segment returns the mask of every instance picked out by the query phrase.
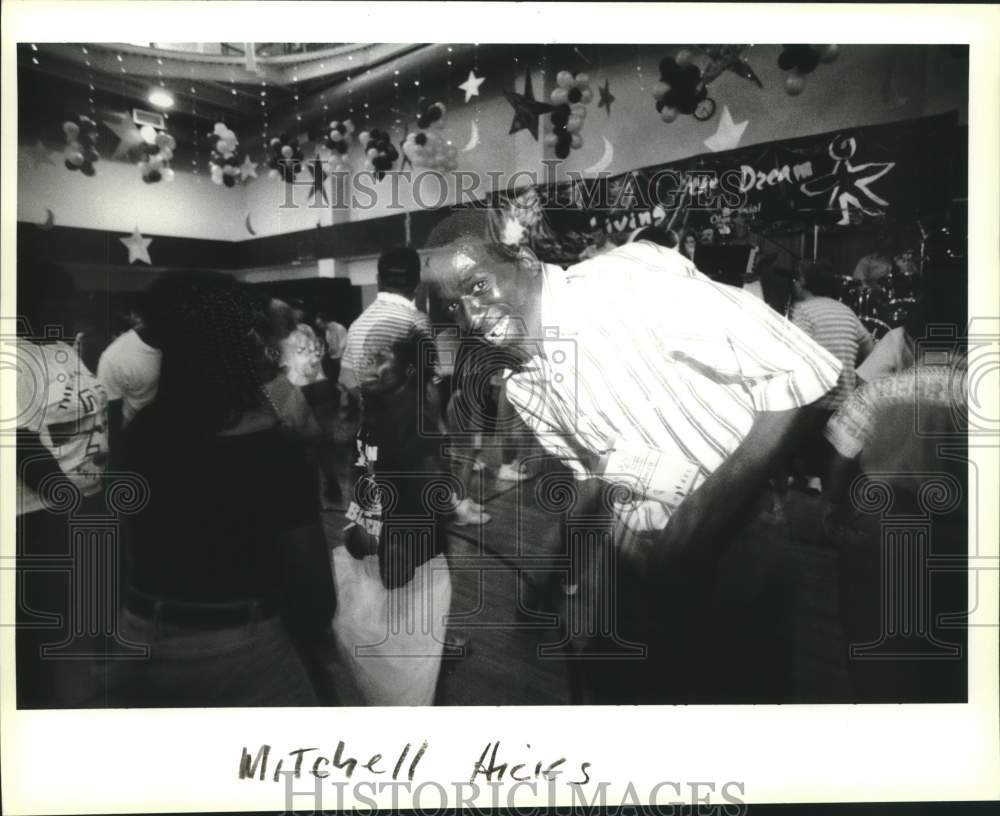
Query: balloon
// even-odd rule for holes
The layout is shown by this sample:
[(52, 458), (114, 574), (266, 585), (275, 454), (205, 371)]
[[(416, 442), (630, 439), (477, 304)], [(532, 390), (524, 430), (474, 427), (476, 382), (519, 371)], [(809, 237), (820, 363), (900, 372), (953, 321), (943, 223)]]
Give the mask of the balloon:
[(160, 151), (160, 155), (164, 161), (170, 161), (173, 156), (173, 151), (168, 147), (163, 147)]
[(281, 140), (275, 137), (270, 140), (270, 144), (271, 148), (278, 148), (281, 144)]
[(568, 132), (575, 133), (579, 131), (582, 126), (583, 122), (581, 118), (577, 116), (570, 116), (565, 127)]
[(664, 107), (660, 115), (663, 122), (670, 123), (675, 121), (678, 115), (678, 111), (674, 108), (668, 107)]
[(564, 159), (568, 157), (570, 149), (568, 145), (557, 145), (555, 151), (557, 158)]
[(214, 184), (218, 185), (222, 185), (223, 183), (223, 178), (220, 174), (220, 176), (213, 176), (211, 180)]
[(586, 109), (585, 105), (581, 104), (573, 104), (570, 108), (572, 114), (581, 118), (586, 118)]
[(148, 182), (151, 183), (159, 182), (162, 178), (161, 173), (157, 170), (151, 170), (147, 178)]
[(653, 88), (653, 95), (655, 99), (659, 100), (668, 93), (670, 92), (671, 88), (669, 84), (662, 82), (657, 82)]
[(76, 168), (81, 166), (84, 162), (85, 158), (82, 152), (77, 150), (71, 150), (66, 155), (66, 161)]
[(571, 103), (575, 104), (580, 102), (582, 98), (582, 91), (577, 87), (572, 87), (567, 93), (567, 100)]
[(161, 148), (168, 147), (168, 144), (171, 138), (167, 133), (161, 132), (156, 135), (155, 140), (155, 144)]
[(360, 142), (364, 145), (366, 145), (370, 138), (370, 133), (367, 131), (362, 131), (359, 136)]
[(336, 142), (340, 141), (344, 139), (344, 135), (335, 129), (330, 132), (330, 137), (331, 141)]
[(584, 143), (582, 135), (579, 133), (573, 133), (571, 139), (571, 147), (574, 149), (579, 149)]
[(374, 148), (368, 149), (366, 154), (369, 160), (373, 160), (379, 155), (378, 150)]
[(74, 165), (67, 159), (64, 162), (65, 167), (70, 170), (75, 171), (79, 169), (78, 167)]
[(823, 63), (830, 63), (836, 60), (839, 54), (839, 46), (834, 44), (825, 46), (821, 53), (820, 58)]
[(576, 76), (575, 81), (578, 86), (585, 86), (589, 84), (589, 75), (585, 73), (581, 73)]
[(84, 175), (89, 176), (95, 176), (95, 169), (92, 163), (87, 162), (79, 168)]
[(562, 105), (568, 103), (568, 93), (567, 89), (561, 87), (557, 87), (550, 93), (550, 100), (553, 105)]
[(221, 154), (225, 155), (229, 150), (229, 144), (223, 139), (221, 139), (216, 142), (215, 149)]
[(558, 141), (557, 137), (555, 133), (548, 133), (544, 138), (544, 144), (548, 146), (555, 146)]
[(162, 169), (164, 163), (161, 156), (157, 155), (150, 158), (148, 162), (148, 166), (153, 170), (158, 170)]
[(280, 174), (277, 169), (271, 169), (268, 173), (268, 178), (273, 180), (279, 178)]
[(140, 130), (140, 134), (144, 142), (148, 145), (153, 145), (156, 141), (156, 131), (151, 125), (144, 125)]
[(222, 135), (227, 129), (225, 124), (220, 122), (215, 124), (213, 132), (216, 135)]
[(692, 52), (686, 49), (682, 49), (675, 55), (675, 61), (678, 66), (683, 67), (691, 63), (693, 57)]
[(802, 93), (805, 83), (805, 81), (803, 77), (797, 74), (792, 74), (785, 79), (785, 90), (788, 95), (792, 96), (796, 96)]
[(169, 183), (175, 181), (175, 171), (169, 168), (165, 168), (162, 172), (163, 180)]
[(232, 188), (235, 184), (235, 180), (232, 176), (228, 175), (222, 179), (224, 185), (228, 188)]
[(150, 166), (148, 162), (143, 161), (139, 162), (138, 166), (142, 175), (147, 175), (150, 171)]
[(591, 90), (588, 88), (582, 91), (581, 102), (585, 104), (589, 104), (592, 100), (593, 95)]
[(78, 125), (70, 120), (63, 123), (63, 131), (68, 139), (74, 139), (78, 136), (80, 129)]
[(569, 71), (563, 70), (558, 72), (556, 79), (557, 85), (560, 87), (568, 90), (572, 86), (574, 81), (573, 76)]
[(292, 146), (286, 145), (281, 148), (281, 155), (287, 159), (292, 157), (294, 152)]

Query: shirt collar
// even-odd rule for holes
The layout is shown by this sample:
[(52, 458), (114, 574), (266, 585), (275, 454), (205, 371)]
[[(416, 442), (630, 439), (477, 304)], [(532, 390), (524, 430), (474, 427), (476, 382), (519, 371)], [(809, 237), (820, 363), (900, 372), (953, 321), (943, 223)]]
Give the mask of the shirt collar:
[(419, 311), (415, 305), (414, 301), (402, 295), (395, 293), (382, 291), (377, 293), (376, 300), (378, 301), (394, 303), (408, 307), (415, 311)]

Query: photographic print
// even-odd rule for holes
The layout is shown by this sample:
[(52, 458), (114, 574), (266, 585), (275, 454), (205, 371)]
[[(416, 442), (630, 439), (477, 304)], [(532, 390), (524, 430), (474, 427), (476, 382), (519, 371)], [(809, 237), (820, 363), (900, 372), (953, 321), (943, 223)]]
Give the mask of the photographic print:
[[(3, 356), (4, 551), (4, 755), (21, 812), (150, 812), (212, 806), (219, 811), (421, 807), (472, 806), (638, 804), (744, 813), (756, 803), (989, 798), (996, 795), (996, 456), (996, 218), (995, 150), (996, 10), (981, 9), (940, 36), (913, 10), (914, 36), (877, 44), (888, 7), (853, 11), (829, 28), (763, 5), (741, 38), (751, 7), (679, 8), (662, 4), (517, 7), (494, 4), (174, 4), (141, 7), (127, 23), (73, 27), (75, 4), (5, 5), (19, 27), (5, 34)], [(65, 746), (104, 745), (88, 761), (117, 763), (124, 788), (81, 801), (40, 795), (39, 750), (62, 731)], [(941, 771), (940, 790), (923, 770), (961, 742), (992, 770)], [(143, 781), (170, 756), (190, 779), (165, 799)], [(254, 18), (253, 42), (208, 41), (240, 8)], [(288, 41), (281, 9), (295, 9), (299, 39), (333, 35), (340, 43)], [(826, 788), (808, 753), (847, 770)], [(880, 780), (861, 778), (876, 757), (890, 762)]]

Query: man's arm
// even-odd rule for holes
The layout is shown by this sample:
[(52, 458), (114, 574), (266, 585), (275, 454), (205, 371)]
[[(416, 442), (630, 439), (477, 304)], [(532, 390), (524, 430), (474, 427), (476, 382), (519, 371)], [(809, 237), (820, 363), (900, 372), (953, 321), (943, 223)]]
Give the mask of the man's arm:
[(686, 497), (672, 517), (661, 538), (660, 554), (665, 558), (692, 559), (708, 559), (723, 548), (730, 525), (765, 482), (776, 458), (794, 435), (802, 414), (801, 408), (782, 411), (760, 412), (743, 442), (696, 491)]

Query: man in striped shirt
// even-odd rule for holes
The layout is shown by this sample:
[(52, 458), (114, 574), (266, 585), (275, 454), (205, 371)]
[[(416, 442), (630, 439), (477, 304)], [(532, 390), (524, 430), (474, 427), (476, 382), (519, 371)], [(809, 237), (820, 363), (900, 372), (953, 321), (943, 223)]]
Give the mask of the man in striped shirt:
[(546, 449), (563, 461), (582, 481), (616, 472), (615, 465), (643, 464), (651, 475), (642, 492), (657, 505), (645, 520), (661, 530), (674, 518), (663, 540), (673, 546), (687, 545), (696, 532), (713, 530), (719, 507), (730, 506), (752, 473), (772, 454), (794, 419), (795, 410), (820, 399), (836, 385), (841, 366), (831, 355), (759, 301), (737, 289), (713, 283), (679, 253), (644, 241), (629, 244), (566, 270), (540, 264), (526, 247), (500, 247), (468, 234), (453, 241), (431, 270), (452, 312), (468, 328), (492, 343), (518, 350), (525, 362), (506, 380), (509, 399)]
[[(577, 481), (569, 517), (589, 517), (609, 507), (617, 545), (648, 587), (658, 584), (661, 599), (672, 594), (662, 588), (665, 573), (707, 575), (733, 535), (733, 521), (766, 483), (768, 471), (804, 406), (821, 398), (835, 386), (841, 367), (834, 357), (752, 295), (711, 281), (678, 252), (646, 242), (634, 242), (564, 270), (540, 263), (527, 247), (490, 244), (472, 214), (462, 212), (435, 228), (427, 244), (448, 247), (431, 262), (431, 273), (456, 320), (492, 343), (518, 351), (524, 363), (507, 380), (507, 396), (544, 447), (571, 469)], [(630, 490), (606, 489), (624, 482)]]
[(806, 262), (794, 284), (794, 301), (790, 316), (793, 323), (840, 361), (841, 371), (835, 388), (809, 408), (809, 420), (803, 424), (804, 474), (807, 488), (815, 493), (823, 489), (819, 474), (826, 472), (829, 449), (821, 436), (822, 430), (832, 415), (855, 389), (857, 384), (856, 369), (873, 350), (875, 341), (856, 314), (847, 306), (830, 296), (836, 291), (836, 283), (832, 268), (827, 261)]

